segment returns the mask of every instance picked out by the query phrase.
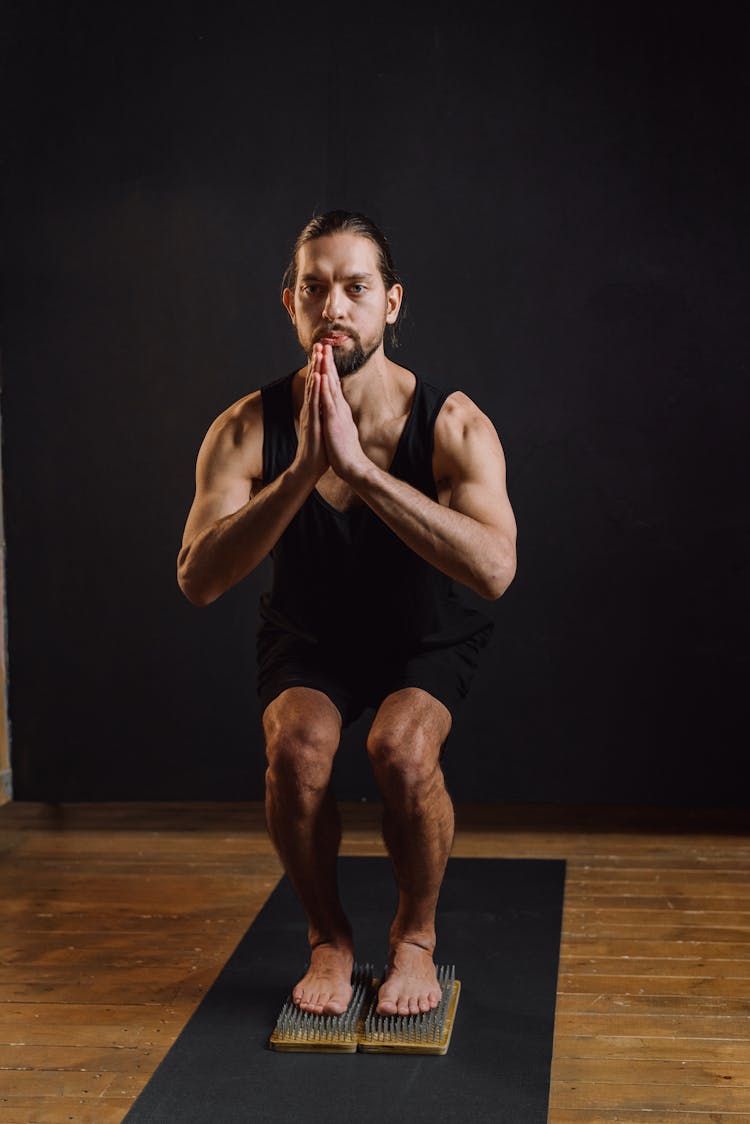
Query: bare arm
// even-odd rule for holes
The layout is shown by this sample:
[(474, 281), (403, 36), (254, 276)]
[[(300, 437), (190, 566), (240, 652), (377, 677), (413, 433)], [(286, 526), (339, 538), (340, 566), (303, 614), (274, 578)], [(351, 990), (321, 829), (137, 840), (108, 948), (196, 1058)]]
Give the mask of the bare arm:
[(424, 494), (371, 464), (360, 481), (353, 485), (364, 500), (410, 548), (443, 572), (487, 599), (499, 598), (511, 583), (516, 572), (516, 523), (506, 491), (505, 458), (498, 436), (491, 422), (464, 394), (459, 401), (447, 403), (435, 424), (435, 479), (448, 481), (451, 495), (447, 506), (434, 501)]
[(254, 570), (274, 546), (327, 467), (319, 414), (319, 371), (311, 361), (300, 418), (300, 437), (297, 455), (292, 465), (272, 482), (252, 495), (251, 481), (262, 477), (262, 410), (259, 391), (240, 416), (230, 409), (213, 422), (204, 439), (196, 462), (196, 494), (187, 519), (177, 563), (177, 581), (184, 594), (196, 606), (208, 605)]
[[(500, 440), (492, 423), (465, 394), (458, 392), (447, 401), (438, 418), (435, 429), (434, 478), (447, 484), (449, 491), (448, 505), (442, 504), (376, 466), (363, 454), (357, 455), (351, 438), (349, 458), (341, 458), (337, 470), (381, 519), (415, 552), (452, 578), (464, 584), (486, 599), (496, 599), (506, 591), (516, 573), (516, 523), (507, 493), (505, 459)], [(326, 378), (323, 395), (329, 427), (344, 400), (335, 378)], [(341, 426), (346, 430), (348, 421), (344, 413)]]

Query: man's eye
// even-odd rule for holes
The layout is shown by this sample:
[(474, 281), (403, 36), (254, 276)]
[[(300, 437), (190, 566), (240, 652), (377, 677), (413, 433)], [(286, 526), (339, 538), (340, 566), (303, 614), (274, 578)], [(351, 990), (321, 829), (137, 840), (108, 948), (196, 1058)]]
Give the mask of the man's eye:
[(320, 286), (315, 284), (308, 284), (303, 286), (303, 292), (311, 295), (319, 290)]
[(364, 291), (365, 287), (364, 284), (356, 283), (350, 286), (350, 290), (356, 293), (360, 293)]

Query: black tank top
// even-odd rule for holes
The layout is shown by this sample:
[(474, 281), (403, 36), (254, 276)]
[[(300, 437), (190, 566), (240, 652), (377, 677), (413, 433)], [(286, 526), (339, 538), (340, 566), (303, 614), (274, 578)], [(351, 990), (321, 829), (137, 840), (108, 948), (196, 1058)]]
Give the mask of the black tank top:
[[(329, 504), (315, 488), (270, 551), (273, 563), (272, 588), (260, 597), (260, 628), (280, 628), (326, 647), (352, 646), (372, 652), (422, 651), (459, 642), (491, 623), (487, 616), (467, 604), (455, 582), (408, 547), (364, 502), (342, 513)], [(436, 418), (451, 390), (441, 390), (417, 377), (412, 407), (388, 472), (434, 499), (438, 499), (432, 472), (433, 436)], [(263, 411), (263, 484), (269, 484), (293, 462), (297, 448), (292, 391), (294, 372), (261, 387)]]

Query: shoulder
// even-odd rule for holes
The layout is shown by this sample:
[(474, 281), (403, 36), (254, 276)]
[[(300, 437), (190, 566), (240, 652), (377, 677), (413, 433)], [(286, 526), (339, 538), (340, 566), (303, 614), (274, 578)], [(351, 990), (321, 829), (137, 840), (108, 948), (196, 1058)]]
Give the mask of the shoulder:
[(257, 389), (229, 405), (211, 422), (206, 436), (212, 438), (215, 442), (232, 444), (241, 446), (260, 424), (262, 428), (263, 409), (261, 389)]
[(262, 463), (263, 411), (261, 389), (257, 389), (232, 403), (216, 416), (209, 426), (200, 448), (198, 460), (208, 468), (233, 467), (244, 473), (258, 477)]
[(298, 372), (293, 372), (265, 382), (249, 393), (230, 404), (211, 422), (206, 436), (222, 442), (240, 445), (260, 432), (262, 438), (263, 416), (263, 403), (264, 395), (268, 395), (277, 390), (283, 393), (282, 386), (291, 382), (296, 391), (295, 383), (299, 383)]
[(491, 419), (468, 395), (461, 391), (454, 391), (448, 395), (436, 420), (434, 433), (433, 469), (435, 480), (453, 480), (484, 476), (488, 473), (502, 475), (505, 471), (505, 458), (497, 431)]
[(448, 394), (438, 414), (435, 424), (435, 446), (456, 446), (472, 439), (493, 438), (497, 440), (497, 432), (493, 422), (485, 412), (463, 391), (455, 390)]

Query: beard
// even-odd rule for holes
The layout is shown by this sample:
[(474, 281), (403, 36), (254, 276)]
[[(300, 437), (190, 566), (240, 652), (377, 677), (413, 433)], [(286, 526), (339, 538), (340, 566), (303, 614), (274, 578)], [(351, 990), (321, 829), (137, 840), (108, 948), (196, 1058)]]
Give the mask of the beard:
[(351, 348), (347, 348), (342, 346), (333, 348), (333, 355), (336, 368), (340, 378), (354, 373), (362, 368), (379, 346), (379, 341), (367, 351), (363, 348), (360, 339), (355, 339)]
[[(333, 357), (339, 377), (343, 378), (360, 370), (379, 347), (383, 339), (383, 335), (368, 348), (364, 348), (360, 335), (351, 329), (346, 329), (351, 341), (351, 345), (333, 346)], [(321, 335), (331, 331), (342, 330), (332, 327), (327, 329)], [(311, 350), (307, 356), (310, 357)]]

